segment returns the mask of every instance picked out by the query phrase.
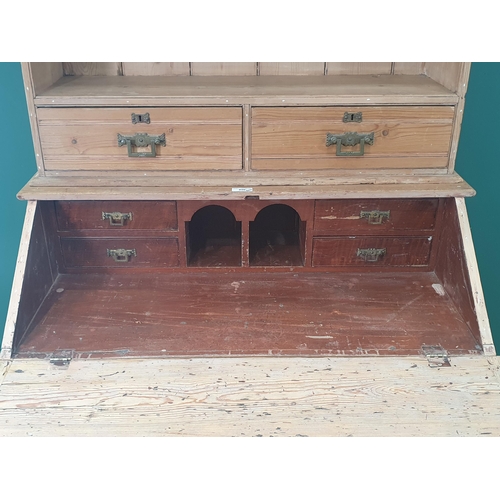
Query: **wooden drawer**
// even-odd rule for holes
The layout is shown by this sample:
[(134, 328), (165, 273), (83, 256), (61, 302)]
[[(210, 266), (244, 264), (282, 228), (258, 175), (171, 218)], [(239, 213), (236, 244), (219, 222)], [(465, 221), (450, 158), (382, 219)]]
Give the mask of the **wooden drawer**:
[[(242, 110), (238, 107), (219, 108), (41, 108), (37, 111), (40, 137), (46, 170), (187, 170), (242, 169)], [(129, 156), (129, 149), (125, 139), (123, 145), (119, 145), (118, 135), (131, 138), (131, 154), (151, 154), (153, 146), (138, 147), (140, 139), (137, 134), (160, 137), (164, 134), (164, 144), (154, 146), (156, 156)], [(132, 123), (132, 115), (144, 115), (148, 112), (150, 123)]]
[[(60, 238), (63, 260), (66, 268), (106, 268), (110, 267), (129, 268), (156, 267), (179, 267), (178, 242), (177, 238), (138, 239), (100, 238), (65, 238)], [(129, 255), (121, 255), (121, 252), (113, 258), (113, 250), (127, 250)]]
[(314, 229), (315, 234), (388, 234), (397, 232), (420, 231), (432, 231), (435, 226), (439, 199), (374, 199), (358, 200), (317, 200), (315, 204)]
[[(429, 262), (432, 237), (402, 237), (398, 238), (390, 237), (353, 237), (333, 238), (314, 238), (312, 259), (314, 267), (327, 266), (367, 266), (374, 267), (427, 266)], [(379, 251), (368, 252), (371, 248)]]
[[(256, 108), (252, 109), (252, 169), (299, 169), (303, 170), (333, 168), (434, 168), (447, 166), (451, 139), (454, 110), (453, 106), (395, 106), (373, 107), (342, 107)], [(341, 146), (340, 151), (335, 144), (327, 146), (327, 134), (339, 136), (346, 133), (373, 134), (373, 144), (368, 144), (369, 136), (365, 140), (363, 156), (341, 156), (345, 154), (361, 153), (361, 146)], [(343, 122), (345, 114), (362, 113), (362, 122)]]
[(173, 231), (178, 229), (176, 202), (164, 201), (83, 201), (56, 201), (55, 206), (57, 217), (58, 230), (64, 231), (92, 229), (107, 230), (150, 230)]

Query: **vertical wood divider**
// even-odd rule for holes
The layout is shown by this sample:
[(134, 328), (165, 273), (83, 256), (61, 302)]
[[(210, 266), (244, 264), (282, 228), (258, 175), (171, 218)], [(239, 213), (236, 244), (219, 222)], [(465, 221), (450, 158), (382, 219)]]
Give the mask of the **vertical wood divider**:
[(242, 129), (243, 137), (243, 169), (248, 172), (251, 168), (251, 112), (252, 110), (250, 105), (243, 105), (243, 131)]

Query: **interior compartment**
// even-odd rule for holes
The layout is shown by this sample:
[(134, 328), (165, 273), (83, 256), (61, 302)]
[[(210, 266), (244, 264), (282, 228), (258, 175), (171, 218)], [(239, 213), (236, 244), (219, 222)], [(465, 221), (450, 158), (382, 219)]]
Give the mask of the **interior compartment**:
[[(312, 211), (303, 222), (295, 210), (284, 203), (268, 205), (259, 210), (261, 202), (234, 204), (234, 212), (217, 204), (194, 207), (191, 219), (183, 218), (179, 237), (180, 253), (184, 251), (182, 234), (185, 230), (188, 263), (160, 268), (156, 266), (128, 270), (121, 266), (98, 273), (86, 268), (64, 271), (53, 202), (38, 202), (35, 212), (25, 275), (14, 333), (13, 357), (49, 357), (59, 349), (70, 350), (78, 357), (120, 356), (269, 355), (419, 355), (423, 345), (439, 345), (452, 354), (482, 353), (481, 336), (455, 199), (441, 200), (447, 220), (438, 219), (431, 258), (427, 267), (393, 268), (367, 264), (363, 267), (340, 266), (315, 268), (306, 259), (315, 233), (305, 227), (313, 218)], [(245, 245), (245, 234), (249, 235), (250, 267), (242, 265), (242, 249)], [(239, 211), (258, 213), (253, 221), (236, 221)], [(296, 260), (293, 270), (286, 263), (292, 254)], [(259, 250), (270, 251), (265, 258), (259, 257)]]
[(263, 208), (249, 224), (249, 260), (251, 266), (304, 266), (304, 239), (300, 237), (305, 231), (305, 222), (301, 221), (299, 214), (290, 206), (283, 204), (274, 204)]
[(186, 222), (186, 241), (187, 263), (189, 267), (216, 267), (241, 266), (241, 222), (236, 221), (235, 217), (229, 209), (218, 205), (209, 205), (200, 209), (195, 213), (190, 221)]
[[(371, 63), (349, 63), (327, 62), (308, 63), (266, 62), (213, 62), (139, 63), (105, 62), (94, 63), (78, 62), (30, 63), (35, 93), (39, 104), (60, 104), (83, 97), (101, 103), (108, 99), (132, 98), (135, 102), (148, 97), (179, 97), (186, 96), (209, 97), (220, 96), (220, 87), (224, 86), (225, 97), (244, 96), (251, 99), (261, 96), (280, 98), (300, 95), (303, 100), (305, 95), (330, 96), (351, 96), (354, 101), (357, 96), (372, 96), (370, 103), (375, 104), (379, 97), (382, 101), (389, 96), (398, 100), (398, 96), (410, 97), (414, 103), (425, 102), (429, 95), (435, 97), (433, 104), (440, 104), (439, 99), (453, 104), (453, 94), (465, 92), (460, 87), (460, 79), (464, 70), (464, 63), (393, 62)], [(378, 77), (377, 83), (372, 80), (374, 76)]]

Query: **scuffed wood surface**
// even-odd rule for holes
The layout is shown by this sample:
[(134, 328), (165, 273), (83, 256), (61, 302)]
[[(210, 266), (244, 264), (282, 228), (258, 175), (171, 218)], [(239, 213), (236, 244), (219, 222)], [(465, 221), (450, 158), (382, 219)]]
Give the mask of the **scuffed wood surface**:
[(450, 299), (440, 288), (440, 282), (432, 272), (367, 272), (368, 267), (361, 268), (362, 272), (301, 272), (298, 267), (292, 272), (254, 267), (245, 269), (203, 268), (163, 273), (158, 268), (148, 272), (127, 273), (69, 274), (60, 276), (40, 310), (33, 329), (16, 351), (18, 358), (47, 358), (57, 349), (73, 349), (75, 358), (125, 357), (224, 356), (399, 356), (420, 354), (422, 345), (440, 345), (452, 355), (478, 355), (479, 346)]
[(281, 75), (243, 76), (254, 72), (254, 63), (249, 63), (248, 68), (240, 68), (229, 65), (208, 69), (211, 74), (217, 71), (218, 76), (205, 76), (203, 63), (192, 63), (192, 76), (70, 76), (62, 78), (35, 98), (36, 106), (101, 106), (130, 105), (145, 106), (196, 105), (295, 105), (346, 104), (350, 105), (405, 104), (417, 104), (438, 105), (455, 104), (459, 100), (455, 94), (426, 76), (420, 75), (329, 75), (285, 76)]
[(500, 383), (498, 358), (470, 357), (454, 357), (449, 368), (430, 368), (422, 357), (403, 358), (356, 359), (258, 358), (149, 360), (145, 359), (72, 361), (67, 369), (52, 368), (47, 361), (17, 360), (7, 363), (5, 376), (0, 386), (0, 436), (482, 436), (500, 436)]
[[(18, 194), (18, 199), (29, 200), (195, 200), (243, 199), (249, 194), (265, 199), (399, 198), (431, 198), (461, 196), (466, 197), (475, 195), (475, 191), (457, 174), (443, 175), (390, 175), (386, 172), (357, 173), (336, 172), (334, 176), (311, 171), (306, 174), (292, 171), (276, 172), (220, 172), (212, 171), (209, 176), (198, 172), (196, 176), (186, 176), (185, 172), (163, 172), (163, 176), (150, 175), (143, 172), (141, 176), (128, 172), (120, 177), (107, 175), (103, 172), (95, 173), (93, 177), (88, 175), (34, 176)], [(233, 187), (252, 187), (252, 192), (233, 191)]]

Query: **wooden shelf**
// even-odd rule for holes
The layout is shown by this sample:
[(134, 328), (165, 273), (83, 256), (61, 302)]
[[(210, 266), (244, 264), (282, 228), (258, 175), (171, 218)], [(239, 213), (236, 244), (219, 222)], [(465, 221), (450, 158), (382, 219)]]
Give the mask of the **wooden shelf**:
[(333, 76), (186, 76), (171, 77), (151, 76), (65, 76), (34, 98), (35, 106), (118, 106), (225, 105), (229, 106), (247, 104), (260, 106), (327, 105), (342, 104), (349, 105), (406, 104), (419, 105), (450, 105), (458, 103), (458, 96), (425, 75), (337, 75)]

